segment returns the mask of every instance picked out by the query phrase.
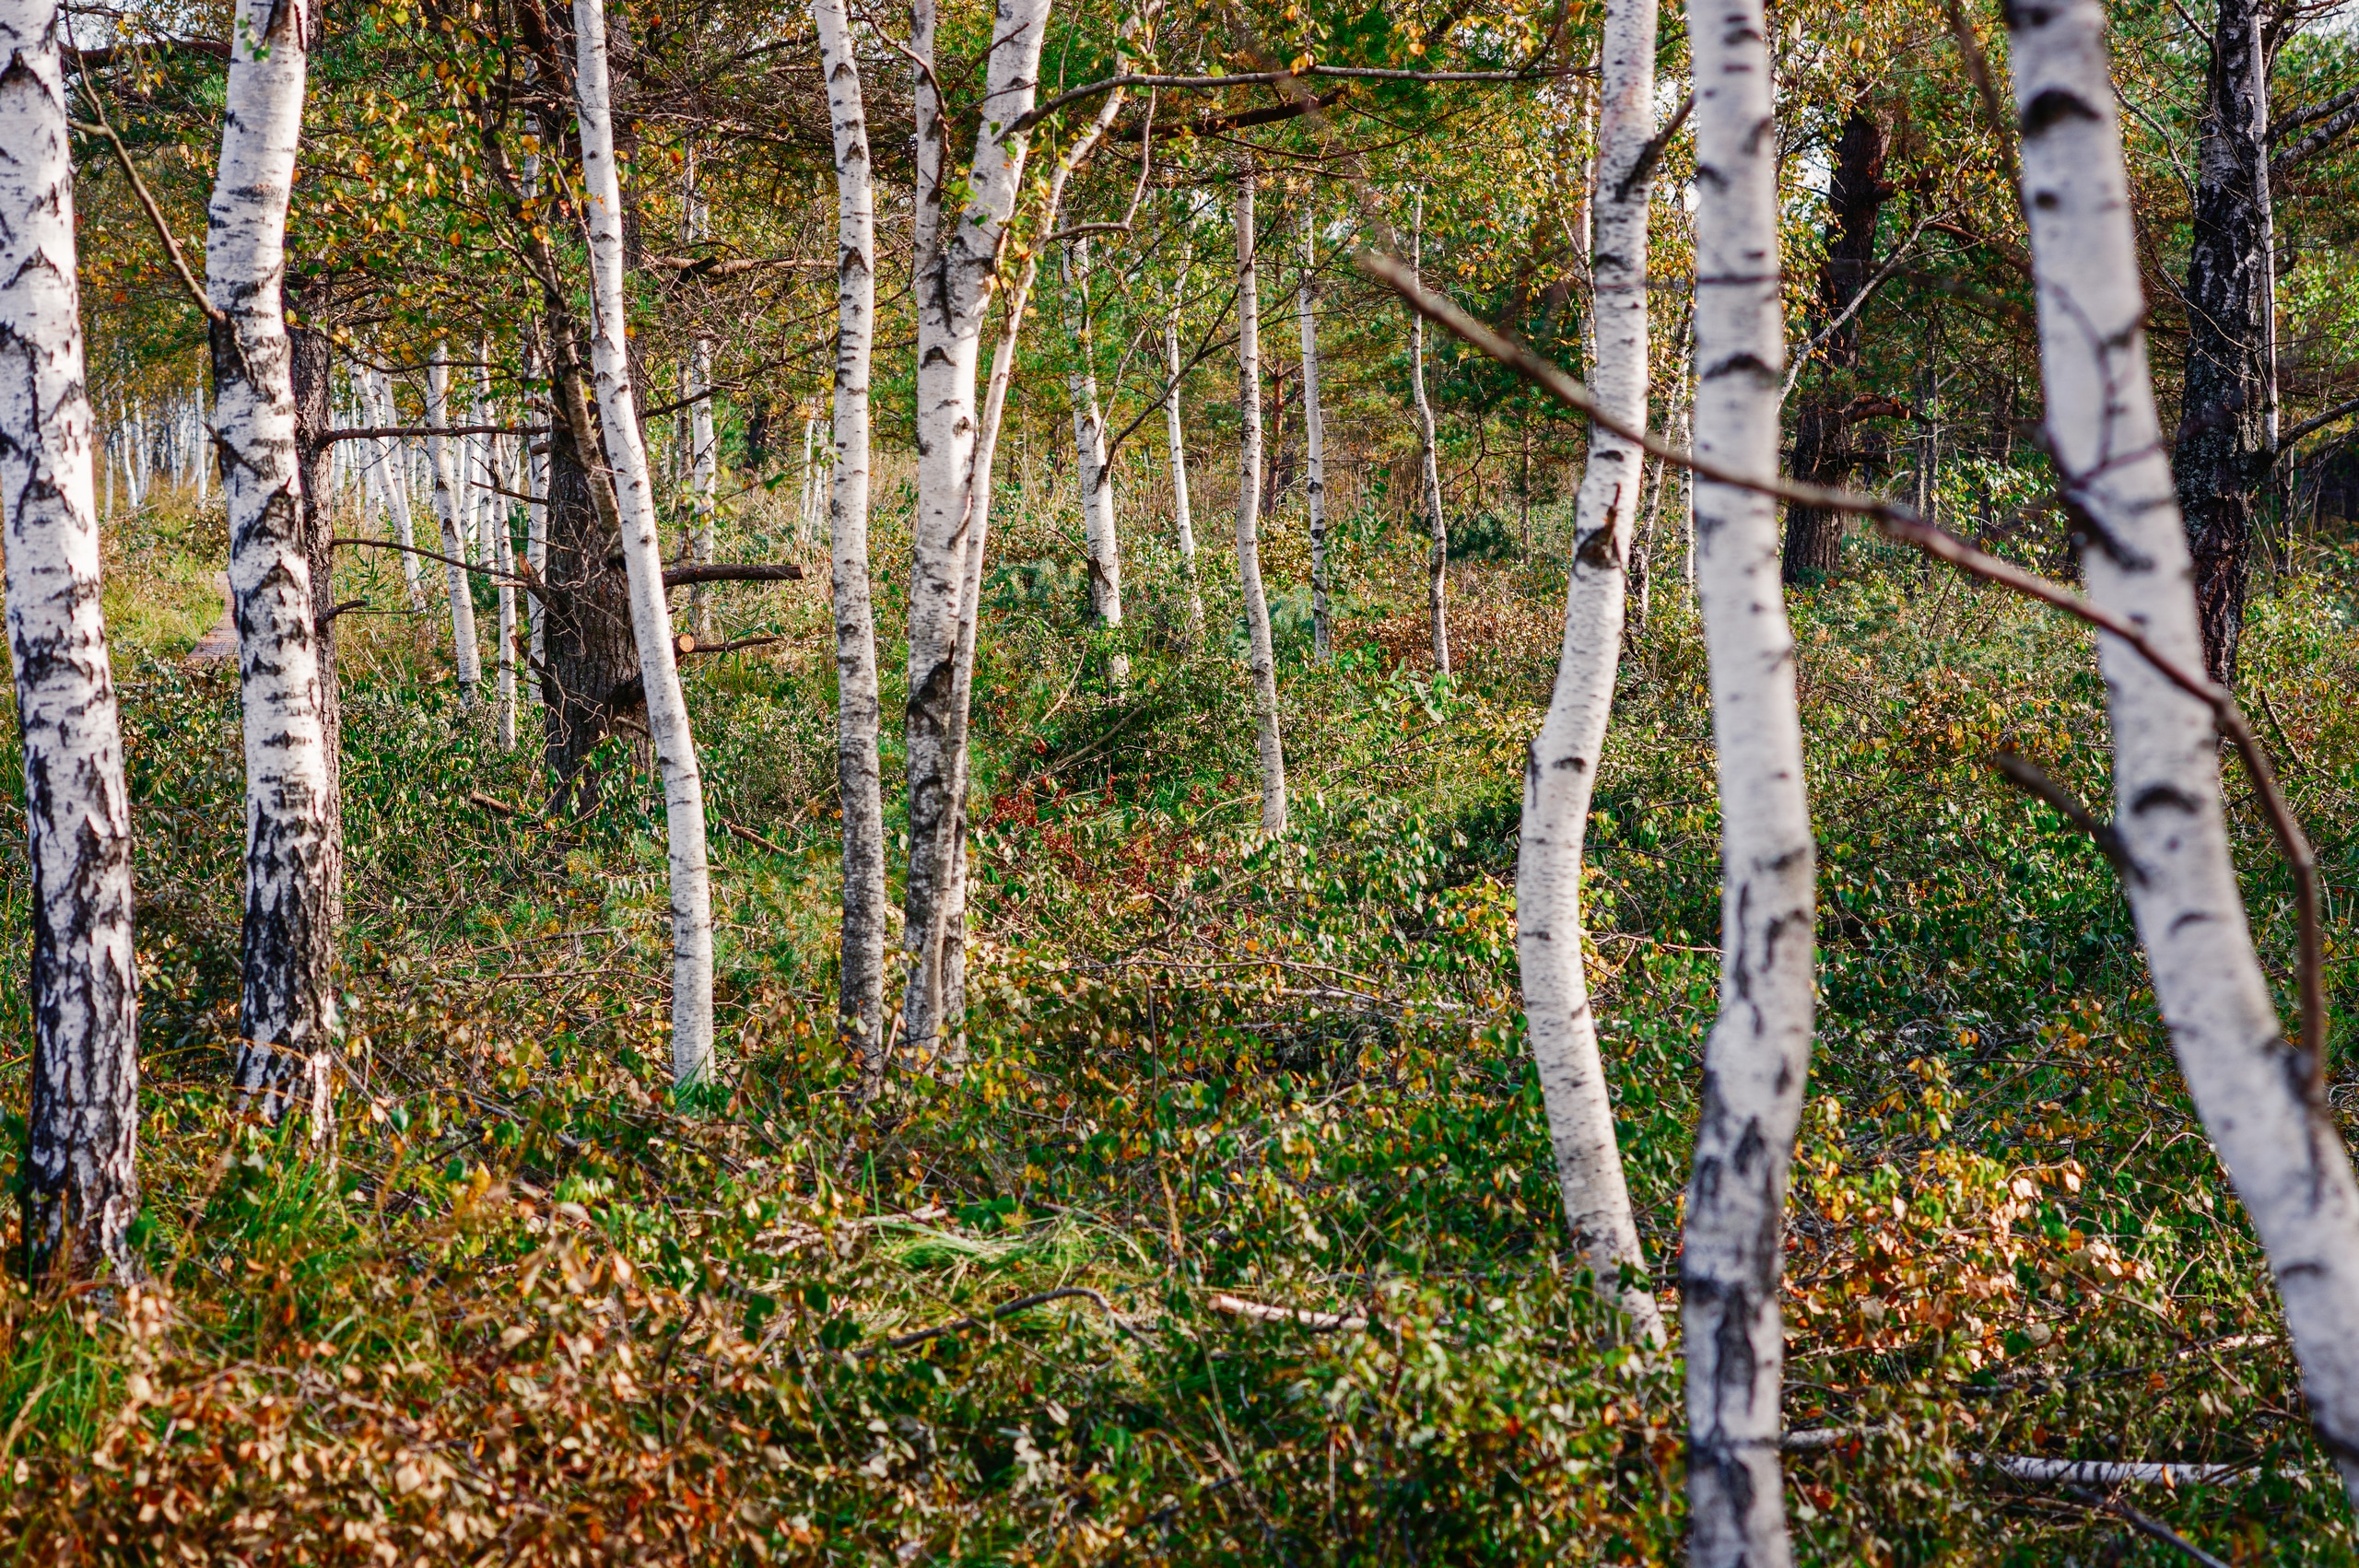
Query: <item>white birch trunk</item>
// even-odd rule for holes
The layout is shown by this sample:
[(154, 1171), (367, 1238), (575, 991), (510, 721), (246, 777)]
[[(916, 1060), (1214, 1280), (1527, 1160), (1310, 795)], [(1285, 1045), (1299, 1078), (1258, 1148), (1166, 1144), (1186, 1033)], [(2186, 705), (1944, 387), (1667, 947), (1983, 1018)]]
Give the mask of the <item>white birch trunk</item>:
[(441, 555), (445, 556), (446, 587), (453, 635), (454, 668), (463, 704), (472, 704), (480, 683), (481, 670), (471, 590), (465, 567), (469, 549), (463, 509), (463, 490), (449, 427), (449, 369), (446, 345), (438, 341), (430, 353), (427, 383), (426, 414), (428, 461), (431, 468), (434, 505), (440, 531)]
[[(211, 478), (218, 459), (212, 424), (208, 417), (205, 404), (206, 388), (209, 381), (209, 361), (206, 375), (199, 380), (196, 398), (199, 450), (196, 478), (197, 504), (200, 509), (208, 502)], [(108, 509), (111, 512), (111, 498)]]
[(1261, 826), (1265, 837), (1282, 835), (1287, 823), (1287, 795), (1270, 619), (1258, 561), (1258, 529), (1262, 458), (1262, 399), (1255, 228), (1255, 170), (1249, 159), (1238, 170), (1235, 224), (1238, 258), (1239, 482), (1236, 539), (1241, 589), (1248, 626), (1250, 670), (1253, 681), (1262, 798)]
[[(695, 522), (695, 556), (698, 565), (712, 565), (716, 558), (718, 460), (711, 401), (713, 344), (710, 338), (699, 337), (691, 345), (688, 371), (690, 462), (689, 490)], [(696, 584), (692, 591), (692, 630), (701, 643), (716, 639), (714, 607), (717, 598), (705, 584)]]
[(652, 480), (640, 431), (627, 353), (622, 206), (614, 144), (604, 0), (574, 0), (577, 100), (592, 265), (594, 319), (592, 349), (606, 457), (613, 471), (635, 635), (649, 721), (664, 789), (674, 948), (673, 1064), (675, 1082), (684, 1086), (708, 1082), (713, 1068), (713, 947), (703, 796), (663, 585), (660, 534)]
[[(416, 547), (415, 524), (407, 479), (406, 443), (396, 437), (372, 440), (378, 460), (374, 470), (386, 516), (400, 547), (400, 561), (407, 601), (413, 612), (423, 614), (427, 608), (427, 596), (420, 571), (420, 557), (413, 553)], [(369, 422), (382, 427), (397, 426), (399, 420), (390, 378), (384, 371), (364, 369), (362, 384)]]
[(838, 333), (833, 404), (834, 460), (830, 498), (831, 587), (839, 693), (838, 769), (842, 821), (842, 899), (839, 1036), (864, 1071), (884, 1050), (884, 955), (887, 912), (879, 748), (880, 696), (871, 595), (868, 531), (870, 473), (870, 363), (874, 325), (874, 183), (862, 87), (843, 0), (814, 0), (812, 10), (820, 45), (832, 124), (839, 201)]
[(1074, 358), (1068, 376), (1092, 608), (1097, 618), (1109, 627), (1121, 625), (1121, 573), (1114, 486), (1095, 370), (1088, 280), (1089, 245), (1086, 236), (1068, 242), (1061, 252), (1066, 330)]
[[(497, 610), (495, 714), (497, 743), (502, 751), (512, 751), (516, 745), (517, 690), (515, 649), (516, 605), (512, 577), (515, 565), (508, 525), (507, 498), (499, 492), (512, 487), (503, 472), (501, 438), (487, 432), (479, 436), (481, 466), (477, 489), (480, 547), (484, 565), (493, 572)], [(491, 425), (497, 411), (491, 394), (487, 343), (479, 345), (474, 422), (480, 426)]]
[(0, 82), (0, 532), (6, 539), (6, 612), (21, 739), (31, 894), (31, 1087), (22, 1172), (24, 1254), (29, 1279), (92, 1277), (103, 1262), (125, 1277), (136, 1267), (126, 1235), (139, 1201), (135, 1161), (138, 1081), (130, 809), (101, 603), (101, 539), (95, 509), (95, 419), (87, 393), (77, 284), (73, 170), (56, 0), (0, 0), (0, 57), (13, 61)]
[(1300, 213), (1303, 272), (1297, 299), (1302, 363), (1304, 415), (1307, 450), (1306, 495), (1311, 556), (1314, 659), (1324, 663), (1332, 654), (1330, 567), (1327, 551), (1323, 416), (1320, 399), (1316, 314), (1317, 307), (1315, 228), (1308, 195)]
[[(1783, 1343), (1778, 1303), (1783, 1203), (1809, 1063), (1813, 1024), (1814, 858), (1805, 792), (1791, 637), (1782, 600), (1777, 516), (1767, 496), (1723, 484), (1696, 484), (1697, 583), (1708, 654), (1722, 823), (1723, 876), (1719, 1010), (1708, 1046), (1681, 1264), (1689, 1441), (1690, 1562), (1700, 1568), (1783, 1568), (1790, 1560), (1778, 1455)], [(1778, 474), (1782, 347), (1772, 88), (1761, 0), (1690, 0), (1700, 204), (1696, 216), (1696, 452), (1729, 469), (1769, 479)]]
[[(1424, 378), (1425, 325), (1423, 317), (1412, 310), (1412, 388), (1420, 437), (1421, 477), (1431, 532), (1428, 562), (1428, 602), (1432, 652), (1438, 673), (1445, 676), (1450, 673), (1447, 607), (1448, 532), (1439, 478), (1436, 426)], [(1423, 188), (1416, 193), (1413, 221), (1413, 271), (1421, 273)]]
[(332, 1133), (332, 1059), (338, 1024), (333, 981), (331, 778), (312, 586), (304, 544), (290, 342), (282, 309), (287, 212), (303, 110), (311, 13), (304, 6), (241, 0), (232, 20), (222, 145), (208, 215), (205, 293), (217, 315), (211, 338), (229, 547), (229, 576), (239, 635), (246, 779), (246, 844), (238, 1086), (274, 1118), (294, 1104), (308, 1109), (315, 1141)]
[(1179, 337), (1177, 289), (1164, 325), (1164, 344), (1168, 380), (1164, 404), (1168, 462), (1173, 498), (1176, 544), (1188, 589), (1191, 632), (1202, 635), (1203, 609), (1196, 570), (1196, 542), (1192, 528), (1180, 391), (1182, 363)]
[[(1004, 131), (1034, 103), (1050, 0), (999, 0), (966, 205), (956, 226), (942, 233), (939, 214), (926, 211), (941, 188), (927, 178), (929, 145), (938, 169), (940, 127), (929, 89), (920, 94), (920, 161), (917, 398), (918, 489), (910, 587), (908, 740), (910, 854), (904, 907), (910, 976), (903, 1004), (903, 1038), (921, 1070), (943, 1050), (944, 948), (956, 842), (956, 755), (949, 745), (960, 613), (975, 479), (976, 389), (981, 333), (997, 269), (1001, 239), (1020, 189), (1027, 138)], [(931, 41), (931, 5), (919, 14)]]
[[(546, 650), (546, 602), (538, 585), (545, 585), (547, 562), (548, 436), (526, 440), (528, 486), (527, 560), (531, 578), (536, 588), (527, 600), (530, 677), (525, 685), (536, 702), (542, 700), (542, 682), (547, 667)], [(524, 367), (527, 382), (542, 380), (545, 358), (534, 336), (528, 334)], [(547, 423), (554, 398), (542, 394), (531, 404)]]
[[(2161, 1009), (2195, 1105), (2266, 1250), (2303, 1372), (2310, 1421), (2359, 1504), (2359, 1188), (2330, 1110), (2308, 1100), (2304, 1059), (2285, 1040), (2254, 947), (2227, 839), (2219, 775), (2219, 743), (2209, 709), (2115, 639), (2098, 638), (2115, 743), (2116, 822), (2137, 873), (2124, 881)], [(2187, 669), (2203, 669), (2190, 561), (2149, 379), (2130, 200), (2099, 7), (2093, 0), (2048, 0), (2010, 9), (2011, 46), (2037, 301), (2048, 433), (2066, 489), (2102, 532), (2082, 559), (2092, 599), (2138, 622), (2160, 650)]]
[[(1605, 1297), (1620, 1305), (1639, 1335), (1659, 1345), (1664, 1336), (1628, 1198), (1586, 977), (1580, 892), (1585, 827), (1611, 709), (1625, 616), (1626, 574), (1644, 453), (1636, 445), (1592, 425), (1577, 509), (1560, 660), (1549, 709), (1527, 758), (1517, 883), (1518, 946), (1529, 1036), (1543, 1094), (1557, 1179), (1574, 1247)], [(1596, 227), (1592, 292), (1596, 343), (1590, 382), (1602, 406), (1625, 426), (1645, 425), (1648, 401), (1647, 237), (1650, 190), (1643, 178), (1621, 193), (1652, 137), (1656, 0), (1610, 0), (1602, 46), (1602, 114), (1593, 199)]]

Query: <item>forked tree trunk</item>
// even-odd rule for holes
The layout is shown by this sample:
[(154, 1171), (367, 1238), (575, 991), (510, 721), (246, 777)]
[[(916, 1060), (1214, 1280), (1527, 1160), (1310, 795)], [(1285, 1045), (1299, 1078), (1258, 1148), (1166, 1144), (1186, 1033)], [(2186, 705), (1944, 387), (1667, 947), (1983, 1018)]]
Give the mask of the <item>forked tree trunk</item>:
[(1164, 325), (1164, 344), (1168, 380), (1164, 404), (1168, 452), (1173, 497), (1175, 537), (1189, 599), (1189, 624), (1191, 636), (1201, 636), (1203, 621), (1202, 596), (1196, 574), (1196, 541), (1193, 534), (1181, 406), (1182, 361), (1179, 338), (1178, 290), (1175, 285), (1174, 298)]
[(1316, 313), (1317, 306), (1315, 229), (1309, 197), (1306, 196), (1300, 214), (1304, 269), (1297, 300), (1301, 351), (1306, 444), (1306, 496), (1310, 544), (1314, 660), (1324, 662), (1332, 653), (1331, 604), (1325, 501), (1324, 432), (1320, 400)]
[[(2309, 1099), (2306, 1062), (2285, 1040), (2252, 942), (2228, 842), (2219, 774), (2219, 742), (2209, 708), (2113, 638), (2098, 638), (2114, 739), (2115, 819), (2135, 872), (2123, 879), (2159, 1002), (2196, 1107), (2266, 1249), (2304, 1375), (2309, 1417), (2359, 1504), (2359, 1188), (2330, 1108)], [(2097, 0), (2046, 0), (2013, 7), (2009, 16), (2050, 440), (2067, 493), (2095, 526), (2082, 563), (2093, 601), (2138, 622), (2161, 653), (2189, 667), (2203, 656), (2189, 552), (2153, 399), (2126, 173)]]
[[(1813, 1029), (1814, 853), (1806, 799), (1791, 636), (1782, 600), (1778, 529), (1773, 502), (1756, 491), (1699, 481), (1695, 486), (1696, 590), (1708, 660), (1722, 831), (1721, 974), (1719, 1012), (1708, 1046), (1681, 1261), (1689, 1430), (1690, 1562), (1700, 1568), (1780, 1568), (1790, 1560), (1778, 1454), (1783, 1346), (1778, 1299), (1783, 1205), (1809, 1065)], [(1696, 216), (1696, 451), (1726, 468), (1768, 480), (1778, 475), (1782, 352), (1774, 108), (1762, 0), (1690, 0), (1687, 29), (1694, 47), (1698, 205)]]
[(211, 341), (229, 546), (229, 576), (239, 634), (246, 778), (246, 842), (238, 1086), (271, 1117), (296, 1105), (309, 1111), (313, 1140), (325, 1142), (332, 1132), (332, 1059), (336, 1031), (330, 872), (329, 771), (311, 566), (306, 544), (289, 341), (283, 309), (286, 217), (302, 116), (307, 59), (317, 20), (304, 6), (241, 0), (232, 21), (222, 145), (208, 218), (205, 292), (215, 313)]
[[(905, 938), (909, 970), (903, 1002), (903, 1037), (918, 1067), (928, 1068), (951, 1048), (943, 1036), (945, 941), (952, 926), (953, 860), (962, 836), (957, 831), (957, 754), (950, 743), (962, 596), (972, 509), (977, 426), (975, 398), (982, 329), (993, 291), (1001, 239), (1020, 191), (1027, 138), (1005, 128), (1031, 109), (1050, 0), (1002, 0), (994, 22), (967, 204), (947, 233), (928, 207), (941, 199), (940, 180), (929, 177), (928, 146), (938, 168), (941, 128), (929, 89), (921, 91), (917, 380), (918, 492), (910, 586), (909, 692), (906, 721), (910, 855), (905, 897)], [(930, 41), (931, 6), (920, 17)]]
[(464, 562), (470, 558), (463, 509), (463, 488), (449, 427), (449, 367), (446, 345), (438, 340), (429, 356), (426, 404), (428, 454), (452, 632), (456, 678), (463, 703), (471, 704), (480, 685), (481, 671), (471, 587)]
[[(1528, 1030), (1543, 1094), (1556, 1173), (1573, 1245), (1604, 1297), (1619, 1305), (1641, 1338), (1661, 1344), (1665, 1331), (1646, 1269), (1624, 1175), (1584, 966), (1580, 885), (1585, 826), (1611, 708), (1625, 616), (1626, 570), (1644, 452), (1629, 441), (1592, 426), (1579, 492), (1560, 660), (1549, 710), (1527, 759), (1517, 883), (1518, 944)], [(1626, 426), (1645, 425), (1648, 399), (1647, 233), (1650, 191), (1643, 161), (1652, 135), (1656, 0), (1613, 0), (1605, 18), (1594, 203), (1592, 387), (1606, 410)]]
[(1060, 252), (1069, 348), (1074, 357), (1068, 377), (1093, 614), (1105, 626), (1117, 628), (1121, 623), (1121, 568), (1114, 486), (1095, 369), (1088, 280), (1089, 247), (1086, 237), (1070, 241)]
[[(1428, 562), (1428, 603), (1432, 656), (1438, 672), (1446, 676), (1450, 671), (1447, 613), (1448, 531), (1439, 478), (1436, 425), (1426, 390), (1425, 372), (1425, 327), (1423, 316), (1412, 311), (1412, 387), (1420, 439), (1421, 480), (1431, 535)], [(1413, 221), (1413, 270), (1421, 273), (1423, 188), (1416, 193)]]
[(0, 529), (6, 544), (6, 610), (22, 748), (31, 893), (31, 1087), (22, 1172), (24, 1261), (28, 1280), (91, 1278), (106, 1264), (126, 1277), (138, 1268), (126, 1236), (139, 1202), (135, 1162), (138, 1082), (130, 810), (101, 603), (101, 538), (94, 509), (94, 416), (87, 393), (76, 273), (73, 168), (56, 0), (0, 0), (0, 56), (13, 63), (0, 77)]
[(2251, 555), (2262, 494), (2273, 457), (2268, 345), (2271, 302), (2270, 110), (2263, 8), (2258, 0), (2219, 0), (2207, 76), (2187, 276), (2188, 334), (2181, 419), (2172, 452), (2177, 491), (2190, 542), (2206, 666), (2213, 680), (2232, 686), (2236, 671)]
[(839, 1016), (839, 1040), (863, 1069), (884, 1052), (884, 953), (887, 913), (879, 751), (880, 699), (871, 601), (868, 526), (870, 472), (870, 369), (874, 288), (874, 185), (862, 87), (843, 0), (813, 0), (830, 111), (839, 195), (838, 306), (833, 416), (834, 462), (830, 498), (831, 575), (836, 664), (839, 681), (838, 768), (842, 822), (842, 889)]
[(650, 735), (658, 759), (665, 799), (673, 949), (672, 1061), (675, 1083), (687, 1087), (709, 1082), (713, 1068), (713, 946), (703, 795), (687, 705), (675, 661), (651, 477), (636, 410), (626, 342), (623, 210), (615, 155), (604, 0), (575, 0), (576, 83), (594, 314), (592, 351), (605, 453), (615, 477), (615, 494)]
[(1235, 224), (1238, 265), (1239, 478), (1236, 538), (1240, 584), (1248, 629), (1250, 672), (1253, 683), (1261, 792), (1261, 825), (1263, 835), (1273, 837), (1286, 830), (1288, 805), (1271, 625), (1260, 568), (1258, 531), (1262, 461), (1262, 396), (1256, 252), (1255, 170), (1249, 157), (1238, 170)]

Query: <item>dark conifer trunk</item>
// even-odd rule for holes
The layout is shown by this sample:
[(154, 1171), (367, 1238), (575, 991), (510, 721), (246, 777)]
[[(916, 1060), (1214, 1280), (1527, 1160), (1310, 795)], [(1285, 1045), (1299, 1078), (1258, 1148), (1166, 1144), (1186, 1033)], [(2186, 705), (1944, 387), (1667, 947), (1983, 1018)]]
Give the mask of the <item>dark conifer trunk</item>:
[(2198, 612), (2207, 665), (2213, 679), (2229, 685), (2235, 677), (2259, 501), (2271, 459), (2266, 339), (2270, 297), (2267, 53), (2259, 0), (2219, 0), (2212, 42), (2185, 296), (2189, 323), (2181, 416), (2173, 451), (2177, 487), (2193, 556)]
[[(1872, 274), (1876, 233), (1882, 206), (1894, 189), (1884, 181), (1886, 139), (1884, 126), (1863, 107), (1851, 109), (1836, 145), (1829, 191), (1830, 235), (1812, 318), (1813, 334), (1840, 316)], [(1860, 460), (1852, 430), (1861, 415), (1854, 405), (1854, 377), (1861, 359), (1858, 313), (1830, 334), (1807, 374), (1813, 385), (1796, 419), (1792, 474), (1807, 484), (1842, 485)], [(1791, 507), (1788, 512), (1783, 557), (1783, 579), (1791, 584), (1831, 573), (1838, 568), (1845, 516), (1812, 508)]]

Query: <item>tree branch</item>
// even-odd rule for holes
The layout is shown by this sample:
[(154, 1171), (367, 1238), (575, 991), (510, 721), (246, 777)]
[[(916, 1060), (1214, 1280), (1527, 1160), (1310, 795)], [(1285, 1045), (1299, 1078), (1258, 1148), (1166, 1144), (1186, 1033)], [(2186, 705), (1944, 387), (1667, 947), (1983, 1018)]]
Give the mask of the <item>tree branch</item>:
[(2359, 411), (2359, 399), (2352, 399), (2328, 409), (2282, 433), (2278, 441), (2279, 450), (2289, 448), (2307, 436)]
[(733, 581), (764, 581), (802, 580), (805, 575), (803, 566), (790, 563), (785, 565), (728, 564), (687, 567), (668, 569), (663, 574), (663, 586), (668, 589), (689, 584)]
[(101, 138), (111, 147), (139, 205), (149, 220), (177, 275), (195, 305), (209, 322), (218, 325), (228, 321), (225, 313), (212, 305), (203, 287), (197, 281), (159, 208), (135, 168), (128, 149), (107, 119), (103, 104), (94, 85), (86, 76), (83, 81), (85, 94), (98, 118), (95, 123), (68, 120), (69, 127), (81, 134)]
[[(1354, 259), (1363, 273), (1394, 288), (1413, 310), (1582, 413), (1601, 428), (1706, 480), (1765, 494), (1795, 505), (1871, 518), (1887, 537), (2081, 620), (2128, 646), (2167, 680), (2210, 708), (2218, 730), (2236, 749), (2295, 884), (2303, 1049), (2306, 1057), (2306, 1090), (2313, 1108), (2325, 1105), (2326, 1014), (2317, 860), (2305, 832), (2281, 791), (2268, 755), (2231, 693), (2154, 645), (2140, 624), (2083, 598), (2069, 589), (1999, 558), (1922, 520), (1910, 507), (1875, 496), (1736, 471), (1677, 447), (1604, 411), (1590, 390), (1552, 363), (1423, 287), (1407, 265), (1395, 257), (1363, 249)], [(2060, 504), (2094, 534), (2097, 532), (2076, 497), (2079, 481), (2067, 474)]]

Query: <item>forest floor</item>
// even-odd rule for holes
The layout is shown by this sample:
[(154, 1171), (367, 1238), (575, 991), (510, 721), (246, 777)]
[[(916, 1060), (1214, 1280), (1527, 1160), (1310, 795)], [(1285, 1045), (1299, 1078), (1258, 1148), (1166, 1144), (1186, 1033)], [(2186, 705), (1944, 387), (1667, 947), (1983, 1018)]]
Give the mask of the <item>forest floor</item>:
[[(119, 531), (109, 597), (138, 829), (147, 1289), (59, 1297), (0, 1285), (0, 1532), (23, 1562), (1661, 1562), (1680, 1556), (1683, 1419), (1676, 1362), (1620, 1347), (1565, 1257), (1542, 1111), (1517, 1009), (1511, 893), (1523, 747), (1547, 695), (1562, 591), (1551, 520), (1528, 560), (1508, 542), (1454, 568), (1455, 678), (1424, 670), (1420, 539), (1366, 521), (1344, 527), (1341, 656), (1311, 666), (1299, 523), (1271, 541), (1295, 826), (1257, 845), (1250, 714), (1225, 558), (1204, 556), (1205, 632), (1191, 634), (1180, 577), (1135, 524), (1127, 685), (1105, 683), (1111, 635), (1084, 627), (1076, 549), (1050, 518), (1017, 515), (1000, 542), (979, 693), (971, 1066), (862, 1108), (833, 1042), (833, 687), (819, 585), (731, 590), (722, 627), (782, 642), (692, 664), (692, 696), (712, 807), (724, 1082), (696, 1104), (669, 1091), (662, 814), (621, 743), (598, 811), (552, 823), (536, 764), (454, 702), (435, 614), (344, 617), (347, 1082), (333, 1148), (237, 1119), (225, 1065), (235, 1025), (241, 791), (234, 669), (184, 659), (217, 614), (218, 523), (158, 511)], [(1988, 760), (2010, 743), (2101, 803), (2107, 746), (2087, 638), (2016, 603), (1862, 546), (1843, 576), (1795, 602), (1822, 885), (1820, 1034), (1789, 1223), (1788, 1501), (1807, 1563), (2177, 1562), (2125, 1507), (2238, 1564), (2359, 1561), (2341, 1490), (2312, 1441), (2262, 1258), (2189, 1108), (2108, 864), (2075, 830), (1998, 781)], [(1659, 582), (1625, 663), (1591, 832), (1593, 965), (1629, 1179), (1666, 1305), (1717, 953), (1717, 828), (1702, 646), (1678, 584)], [(2359, 557), (2325, 544), (2259, 599), (2246, 685), (2325, 862), (2340, 983), (2359, 887)], [(2228, 786), (2260, 943), (2282, 987), (2293, 942), (2286, 882), (2242, 781)], [(2009, 1455), (2228, 1466), (2174, 1486), (2080, 1487), (2009, 1479)], [(26, 1095), (24, 965), (0, 965), (0, 1094), (11, 1171)], [(340, 569), (338, 595), (401, 606), (389, 556)], [(22, 953), (27, 887), (9, 857), (0, 951)], [(907, 546), (880, 506), (877, 560), (893, 568)], [(899, 711), (899, 648), (886, 644), (887, 718)], [(2335, 1069), (2347, 1128), (2359, 1082)]]

